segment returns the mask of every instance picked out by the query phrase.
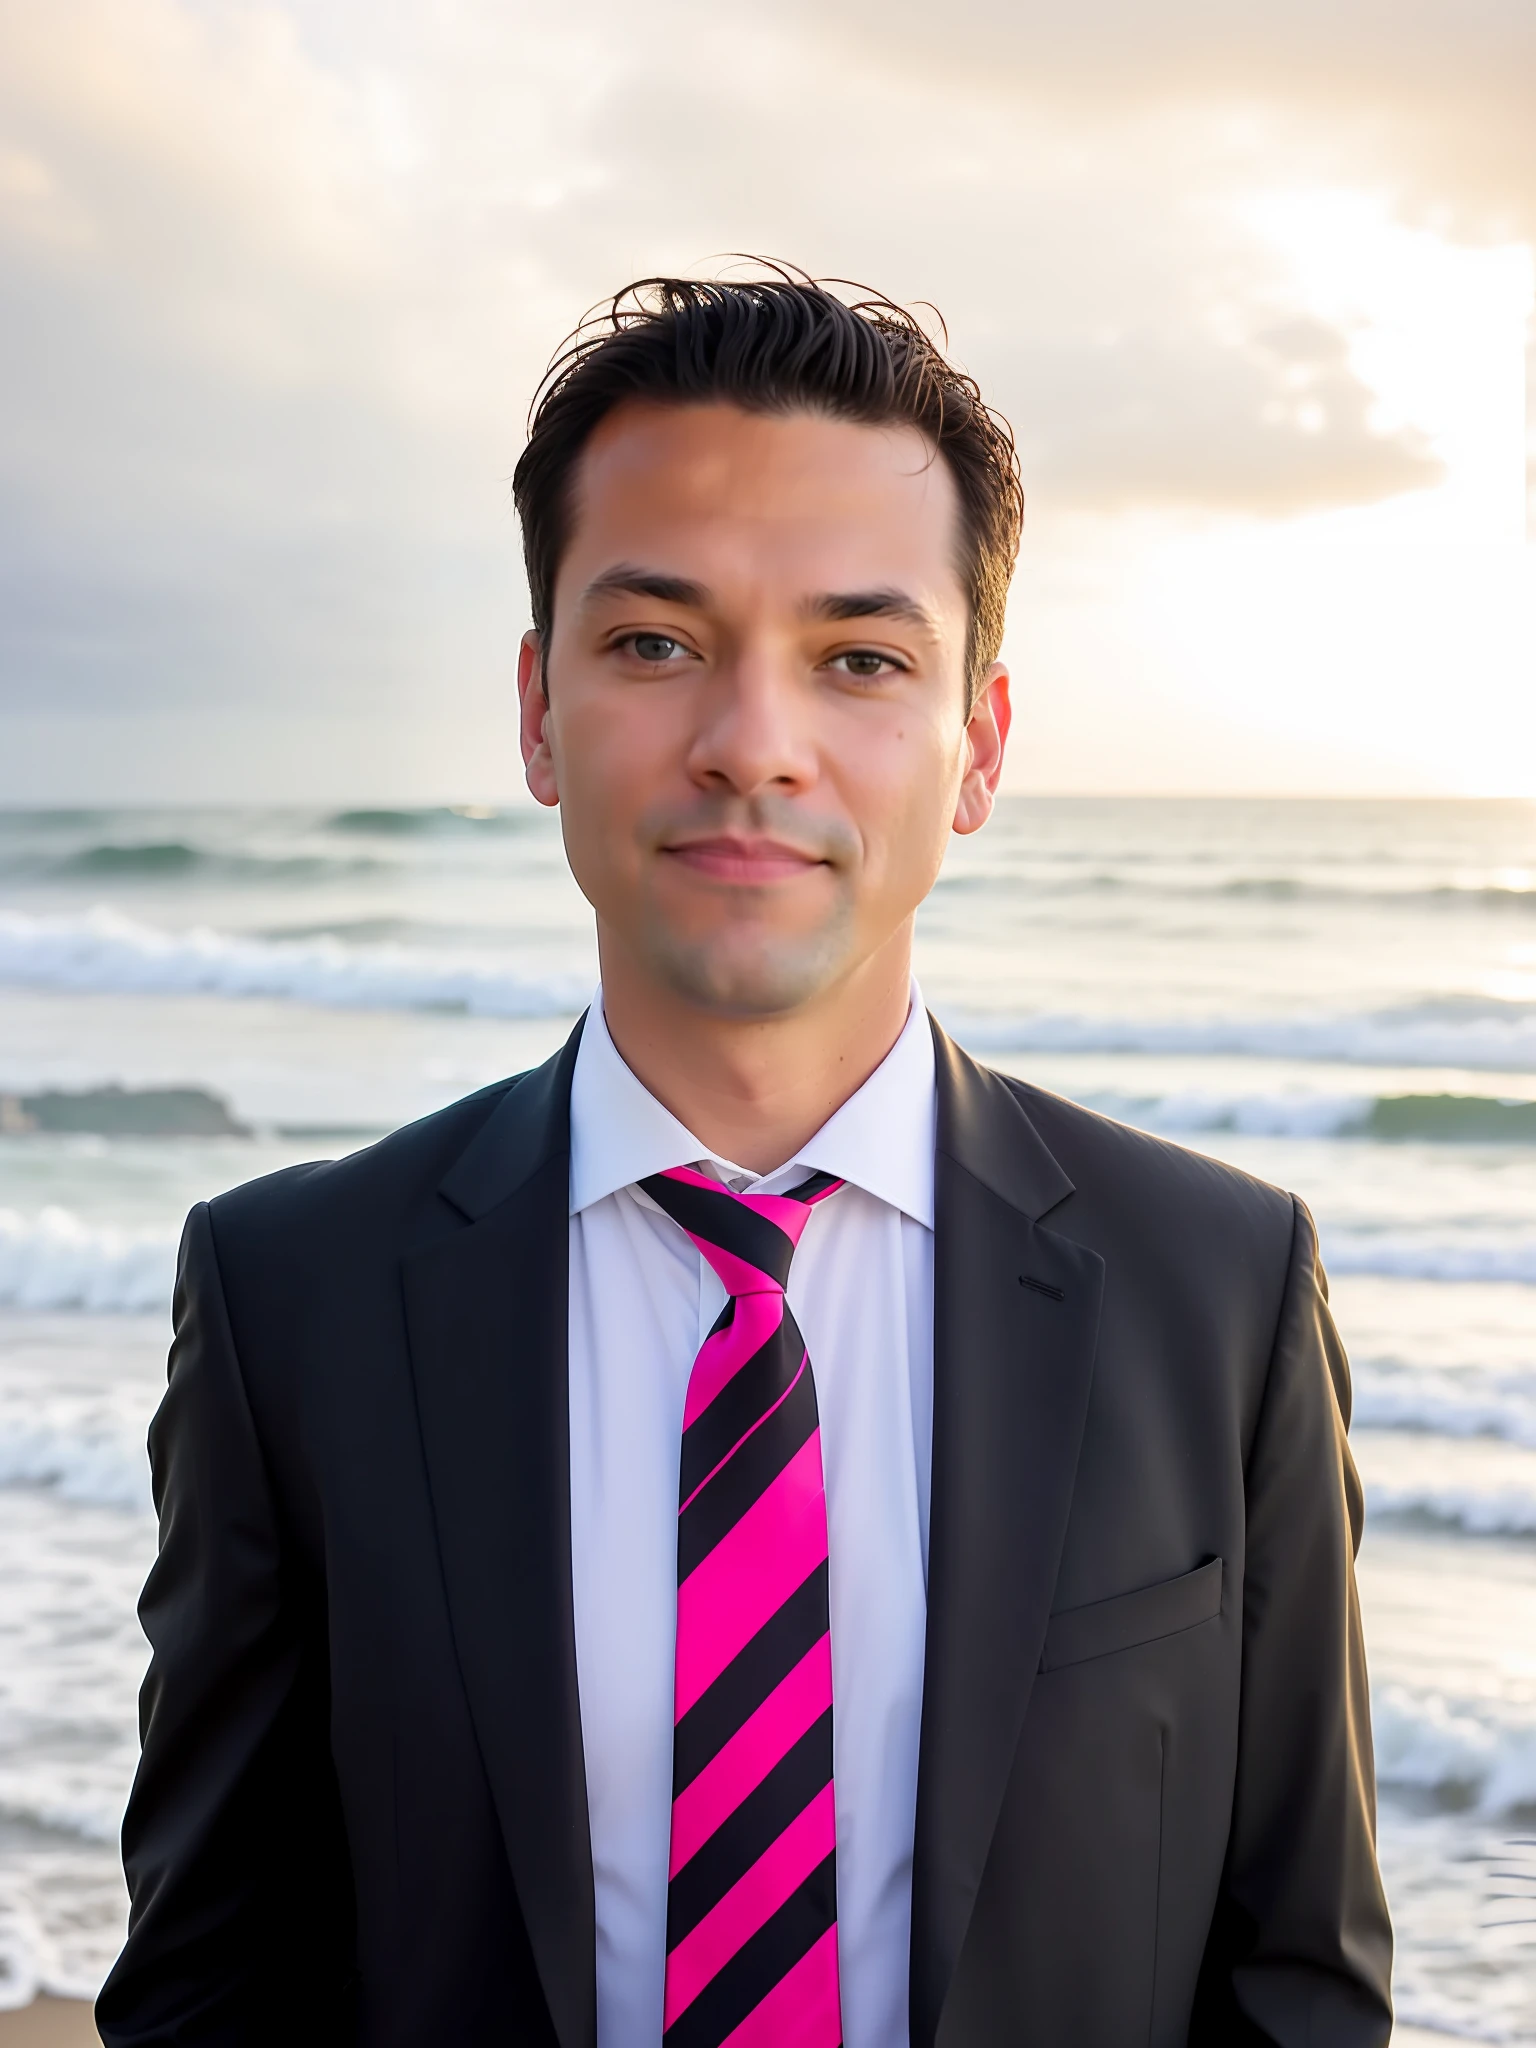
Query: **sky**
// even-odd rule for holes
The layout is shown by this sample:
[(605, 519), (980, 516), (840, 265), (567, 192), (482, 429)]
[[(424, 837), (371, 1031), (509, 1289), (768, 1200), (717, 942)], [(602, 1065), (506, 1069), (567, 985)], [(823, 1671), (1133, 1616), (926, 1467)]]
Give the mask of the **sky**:
[(1262, 0), (949, 0), (937, 10), (910, 0), (414, 0), (0, 0), (0, 802), (509, 800), (522, 786), (512, 714), (516, 646), (527, 612), (508, 484), (542, 366), (585, 309), (637, 274), (721, 272), (733, 251), (759, 251), (941, 309), (952, 351), (1017, 430), (1029, 510), (1005, 651), (1016, 675), (1012, 786), (1045, 791), (1536, 794), (1536, 444), (1528, 422), (1536, 197), (1536, 8), (1525, 0)]

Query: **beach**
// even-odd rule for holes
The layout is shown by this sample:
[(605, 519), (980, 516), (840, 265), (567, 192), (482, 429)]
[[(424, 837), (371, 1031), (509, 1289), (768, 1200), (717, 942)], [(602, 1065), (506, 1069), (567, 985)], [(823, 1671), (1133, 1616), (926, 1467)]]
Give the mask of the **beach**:
[[(1536, 806), (1513, 804), (1007, 799), (986, 831), (955, 849), (919, 924), (917, 962), (925, 999), (969, 1050), (1035, 1082), (1301, 1193), (1315, 1213), (1354, 1377), (1353, 1441), (1369, 1509), (1359, 1570), (1372, 1682), (1383, 1869), (1398, 1932), (1398, 2010), (1430, 2039), (1536, 2040), (1536, 1288)], [(180, 1221), (193, 1201), (293, 1161), (340, 1153), (547, 1054), (563, 1040), (596, 980), (589, 914), (566, 873), (556, 820), (523, 807), (444, 810), (0, 813), (0, 1694), (0, 2003), (0, 2044), (91, 2038), (83, 2006), (23, 2004), (38, 1991), (91, 1995), (121, 1941), (126, 1903), (115, 1843), (136, 1755), (135, 1698), (146, 1656), (133, 1608), (156, 1544), (143, 1437), (163, 1385), (170, 1283)]]
[(0, 2013), (0, 2048), (99, 2048), (99, 2037), (91, 2019), (91, 2006), (85, 2001), (61, 2000), (44, 1997), (23, 2008)]

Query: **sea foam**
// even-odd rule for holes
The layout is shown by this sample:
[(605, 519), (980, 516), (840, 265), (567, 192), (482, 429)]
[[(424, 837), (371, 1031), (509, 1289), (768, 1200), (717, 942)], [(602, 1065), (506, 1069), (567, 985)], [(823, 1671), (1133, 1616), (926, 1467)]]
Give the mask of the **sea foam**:
[(1353, 1426), (1394, 1432), (1443, 1436), (1461, 1440), (1484, 1438), (1536, 1450), (1536, 1365), (1511, 1372), (1470, 1367), (1449, 1370), (1364, 1358), (1356, 1359), (1353, 1375)]
[(354, 947), (330, 936), (285, 940), (238, 936), (203, 927), (170, 933), (100, 906), (80, 916), (47, 918), (0, 910), (0, 983), (83, 992), (162, 994), (202, 993), (296, 1001), (334, 1008), (453, 1010), (478, 1015), (527, 1018), (575, 1014), (591, 992), (587, 980), (571, 976), (534, 980), (494, 961), (410, 951), (400, 946)]
[(170, 1301), (177, 1233), (164, 1228), (128, 1227), (87, 1223), (63, 1207), (51, 1206), (28, 1218), (11, 1209), (0, 1209), (0, 1306), (34, 1310), (69, 1309), (103, 1312), (140, 1312), (162, 1309)]
[(1520, 1072), (1536, 1069), (1536, 1004), (1459, 995), (1366, 1012), (1275, 1017), (1139, 1018), (1052, 1013), (1010, 1018), (952, 1011), (946, 1021), (965, 1045), (984, 1054), (1031, 1053), (1236, 1057), (1359, 1065), (1458, 1067), (1473, 1070)]
[(1536, 1536), (1536, 1484), (1505, 1483), (1482, 1487), (1427, 1481), (1404, 1484), (1372, 1483), (1366, 1489), (1367, 1510), (1373, 1518), (1411, 1519), (1474, 1536)]
[(1524, 1240), (1483, 1242), (1328, 1227), (1324, 1222), (1321, 1230), (1323, 1261), (1329, 1274), (1428, 1280), (1445, 1283), (1509, 1283), (1536, 1287), (1536, 1241)]
[(1373, 1690), (1372, 1713), (1378, 1781), (1382, 1784), (1472, 1802), (1485, 1814), (1497, 1815), (1536, 1804), (1536, 1725), (1494, 1714), (1481, 1702), (1469, 1702), (1389, 1684)]
[(0, 1415), (0, 1487), (42, 1488), (75, 1505), (144, 1512), (150, 1508), (149, 1468), (142, 1427), (132, 1434), (122, 1429), (45, 1420), (26, 1421), (12, 1415)]
[(1445, 1093), (1389, 1095), (1315, 1093), (1301, 1090), (1240, 1096), (1195, 1090), (1152, 1096), (1096, 1092), (1083, 1098), (1089, 1106), (1119, 1120), (1171, 1137), (1228, 1133), (1248, 1136), (1311, 1139), (1355, 1138), (1390, 1143), (1414, 1142), (1536, 1145), (1536, 1100)]

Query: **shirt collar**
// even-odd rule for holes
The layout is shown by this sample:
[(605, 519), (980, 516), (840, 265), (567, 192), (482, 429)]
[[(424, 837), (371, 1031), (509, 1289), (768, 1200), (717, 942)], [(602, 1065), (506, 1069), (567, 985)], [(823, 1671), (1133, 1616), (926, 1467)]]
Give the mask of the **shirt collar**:
[[(936, 1093), (932, 1037), (920, 992), (914, 980), (907, 1022), (889, 1054), (862, 1086), (782, 1168), (762, 1177), (746, 1175), (744, 1186), (776, 1193), (811, 1171), (825, 1171), (858, 1186), (932, 1230)], [(745, 1170), (714, 1155), (645, 1088), (619, 1055), (607, 1027), (599, 990), (593, 1001), (579, 1044), (572, 1079), (570, 1212), (574, 1214), (651, 1174), (681, 1165), (703, 1164), (736, 1184)]]

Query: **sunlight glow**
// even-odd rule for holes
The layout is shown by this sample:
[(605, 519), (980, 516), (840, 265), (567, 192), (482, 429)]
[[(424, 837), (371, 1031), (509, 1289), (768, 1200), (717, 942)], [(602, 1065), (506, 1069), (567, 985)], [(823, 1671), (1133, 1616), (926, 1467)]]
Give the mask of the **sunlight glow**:
[(1393, 221), (1383, 201), (1366, 194), (1324, 191), (1269, 196), (1254, 209), (1254, 222), (1287, 258), (1308, 311), (1345, 333), (1354, 374), (1377, 396), (1375, 424), (1382, 433), (1417, 432), (1446, 467), (1443, 484), (1410, 500), (1414, 521), (1430, 520), (1438, 538), (1524, 543), (1526, 495), (1526, 341), (1533, 296), (1532, 250), (1524, 244), (1468, 248)]
[(1532, 251), (1527, 247), (1466, 248), (1393, 222), (1382, 203), (1363, 195), (1331, 192), (1274, 196), (1255, 209), (1256, 223), (1286, 256), (1306, 312), (1344, 332), (1354, 373), (1375, 394), (1380, 431), (1418, 434), (1444, 467), (1438, 484), (1376, 505), (1177, 534), (1142, 562), (1138, 606), (1192, 696), (1290, 743), (1301, 737), (1379, 759), (1403, 788), (1536, 797), (1536, 553), (1526, 542), (1526, 341), (1532, 301)]

